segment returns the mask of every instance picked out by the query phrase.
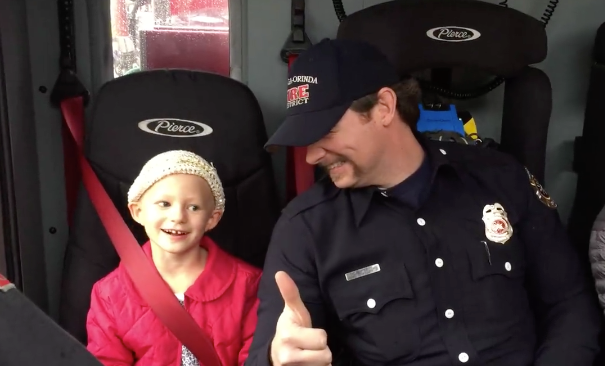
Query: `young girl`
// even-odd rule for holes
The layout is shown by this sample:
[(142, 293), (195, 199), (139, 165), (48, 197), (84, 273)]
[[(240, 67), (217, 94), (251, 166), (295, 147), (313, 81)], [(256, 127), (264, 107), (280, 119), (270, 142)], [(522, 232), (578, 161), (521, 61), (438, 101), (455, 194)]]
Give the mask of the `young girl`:
[[(147, 162), (128, 192), (128, 206), (133, 219), (145, 227), (149, 240), (142, 248), (181, 303), (212, 341), (223, 366), (241, 366), (246, 359), (256, 325), (257, 293), (260, 271), (223, 251), (205, 234), (217, 225), (224, 211), (225, 199), (221, 182), (214, 167), (199, 156), (187, 151), (169, 151), (158, 155)], [(87, 322), (88, 350), (106, 366), (199, 366), (198, 361), (159, 320), (138, 294), (124, 267), (120, 266), (93, 286)]]

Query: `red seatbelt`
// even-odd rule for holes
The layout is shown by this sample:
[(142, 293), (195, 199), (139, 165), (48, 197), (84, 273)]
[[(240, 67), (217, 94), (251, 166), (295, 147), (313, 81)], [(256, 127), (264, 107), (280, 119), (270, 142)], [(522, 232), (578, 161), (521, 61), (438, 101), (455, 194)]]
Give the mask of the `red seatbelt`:
[[(314, 172), (314, 167), (306, 162), (306, 157), (307, 147), (288, 147), (286, 152), (287, 186), (287, 197), (288, 201), (305, 191), (313, 185), (315, 181)], [(288, 66), (289, 68), (298, 55), (294, 54), (288, 55)]]
[(69, 129), (65, 126), (62, 127), (64, 161), (65, 181), (65, 190), (67, 205), (67, 216), (68, 226), (71, 226), (73, 219), (73, 214), (75, 210), (79, 186), (81, 178), (81, 170), (77, 160), (73, 158), (77, 156), (77, 152), (78, 148), (71, 136)]
[(93, 204), (122, 262), (140, 294), (161, 321), (195, 356), (202, 366), (221, 366), (219, 358), (209, 338), (180, 304), (168, 286), (161, 277), (136, 240), (103, 187), (83, 153), (84, 103), (82, 96), (63, 100), (60, 105), (64, 120), (77, 146), (75, 150), (78, 159), (84, 185)]

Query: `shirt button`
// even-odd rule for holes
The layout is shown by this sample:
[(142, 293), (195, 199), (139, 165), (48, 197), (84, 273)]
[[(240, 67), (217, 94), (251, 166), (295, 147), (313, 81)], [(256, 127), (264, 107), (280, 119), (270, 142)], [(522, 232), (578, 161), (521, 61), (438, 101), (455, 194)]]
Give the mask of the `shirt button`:
[(505, 264), (505, 268), (507, 271), (511, 271), (512, 267), (511, 263), (507, 262)]
[(383, 191), (380, 192), (381, 195), (385, 197), (389, 197), (388, 196), (387, 192), (383, 190)]
[(454, 315), (454, 311), (451, 309), (447, 309), (445, 312), (445, 316), (449, 319), (453, 318)]
[(446, 155), (446, 151), (443, 149), (439, 149), (440, 152), (444, 155)]
[(424, 226), (426, 222), (425, 221), (423, 218), (419, 218), (418, 217), (417, 222), (420, 226)]
[(443, 260), (441, 258), (437, 258), (435, 261), (435, 265), (438, 267), (442, 267), (444, 264)]
[(374, 308), (376, 305), (376, 301), (373, 299), (371, 298), (367, 300), (367, 306), (370, 308)]
[(465, 363), (469, 360), (469, 358), (468, 354), (463, 352), (464, 353), (460, 353), (458, 357), (460, 362)]

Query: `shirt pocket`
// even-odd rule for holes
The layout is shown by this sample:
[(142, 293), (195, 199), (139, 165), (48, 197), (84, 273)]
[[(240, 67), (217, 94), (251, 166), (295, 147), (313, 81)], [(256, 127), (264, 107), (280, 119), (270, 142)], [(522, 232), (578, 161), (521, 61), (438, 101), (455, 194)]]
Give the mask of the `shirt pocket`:
[(415, 359), (419, 353), (421, 341), (417, 317), (417, 306), (412, 286), (405, 267), (402, 263), (397, 268), (378, 272), (348, 281), (343, 276), (342, 281), (334, 281), (331, 291), (332, 300), (337, 314), (344, 327), (358, 340), (373, 343), (385, 360), (400, 359), (405, 362)]
[(483, 310), (484, 320), (496, 320), (506, 318), (511, 319), (522, 314), (527, 304), (527, 296), (525, 283), (526, 273), (526, 262), (522, 242), (513, 235), (510, 240), (503, 244), (493, 242), (486, 239), (476, 239), (467, 246), (467, 251), (470, 263), (474, 292), (474, 296), (478, 296), (481, 301), (480, 306)]

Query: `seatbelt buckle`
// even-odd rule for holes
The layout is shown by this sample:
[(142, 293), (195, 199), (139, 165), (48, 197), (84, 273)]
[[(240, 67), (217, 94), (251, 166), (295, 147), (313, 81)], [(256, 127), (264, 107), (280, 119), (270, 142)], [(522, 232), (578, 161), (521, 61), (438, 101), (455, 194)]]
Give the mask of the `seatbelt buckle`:
[(307, 50), (312, 44), (305, 31), (305, 0), (291, 0), (291, 32), (284, 44), (280, 52), (280, 57), (285, 63), (289, 63), (290, 56), (296, 56)]

